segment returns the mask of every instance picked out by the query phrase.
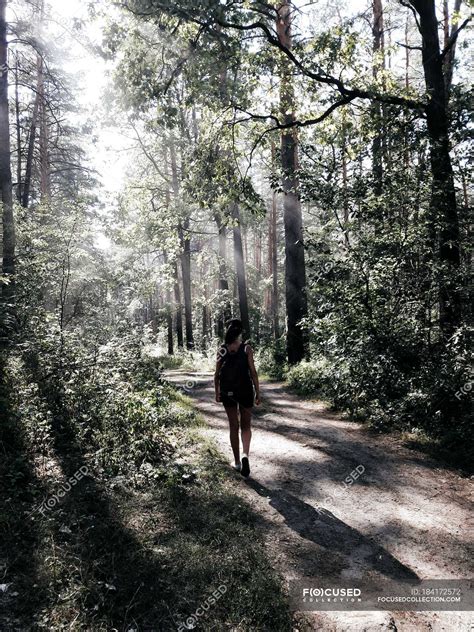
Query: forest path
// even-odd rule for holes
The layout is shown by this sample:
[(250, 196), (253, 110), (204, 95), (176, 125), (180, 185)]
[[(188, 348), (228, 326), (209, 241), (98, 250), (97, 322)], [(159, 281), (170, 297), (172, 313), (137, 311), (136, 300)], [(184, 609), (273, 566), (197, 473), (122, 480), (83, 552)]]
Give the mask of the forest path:
[[(288, 391), (282, 382), (264, 382), (262, 386), (262, 406), (254, 408), (251, 454), (251, 476), (246, 482), (238, 475), (233, 476), (235, 489), (257, 512), (269, 555), (285, 580), (310, 577), (326, 580), (373, 578), (405, 579), (418, 578), (453, 579), (471, 577), (473, 553), (469, 535), (471, 481), (445, 469), (425, 455), (405, 448), (393, 437), (374, 434), (361, 424), (344, 420), (319, 401), (303, 399)], [(474, 618), (472, 613), (424, 612), (317, 612), (304, 614), (311, 630), (345, 631), (398, 630), (418, 632), (429, 631), (469, 631)], [(232, 462), (227, 420), (223, 407), (214, 400), (213, 377), (209, 372), (167, 371), (167, 379), (186, 390), (207, 422), (206, 432), (215, 439), (222, 453)], [(353, 485), (343, 489), (343, 482), (357, 468), (363, 472)]]

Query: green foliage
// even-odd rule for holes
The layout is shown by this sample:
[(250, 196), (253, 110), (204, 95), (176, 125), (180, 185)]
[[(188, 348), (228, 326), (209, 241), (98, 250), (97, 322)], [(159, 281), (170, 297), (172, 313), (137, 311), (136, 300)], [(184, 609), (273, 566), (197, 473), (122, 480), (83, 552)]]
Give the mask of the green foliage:
[(286, 340), (282, 337), (275, 341), (273, 340), (264, 345), (259, 348), (256, 354), (256, 361), (258, 369), (265, 375), (273, 379), (282, 380), (285, 376), (288, 369), (286, 358)]
[[(200, 618), (201, 625), (219, 629), (224, 621), (250, 629), (289, 629), (291, 617), (278, 576), (267, 559), (251, 508), (235, 495), (228, 479), (228, 470), (212, 445), (206, 444), (195, 429), (196, 415), (156, 374), (156, 362), (143, 359), (140, 331), (111, 339), (92, 368), (77, 364), (92, 357), (63, 355), (62, 367), (77, 379), (63, 381), (48, 376), (45, 363), (35, 367), (20, 357), (10, 355), (6, 368), (9, 376), (8, 401), (9, 415), (0, 427), (1, 458), (0, 475), (5, 493), (0, 497), (1, 555), (6, 562), (9, 586), (13, 578), (19, 605), (7, 604), (21, 626), (32, 621), (52, 630), (68, 624), (73, 607), (76, 624), (88, 629), (128, 628), (131, 620), (140, 620), (142, 627), (154, 626), (158, 620), (164, 630), (193, 614), (215, 588), (225, 585), (222, 598)], [(57, 492), (60, 472), (75, 472), (79, 463), (88, 465), (89, 473), (60, 502), (42, 515), (37, 511), (43, 501)], [(43, 485), (33, 474), (31, 464), (41, 473)], [(32, 387), (32, 375), (43, 378)], [(3, 413), (7, 402), (0, 396)], [(68, 595), (67, 603), (56, 596)], [(175, 606), (170, 615), (169, 603)]]
[[(8, 371), (9, 416), (16, 420), (29, 453), (51, 458), (61, 435), (74, 437), (76, 449), (87, 455), (87, 460), (107, 475), (138, 472), (145, 463), (162, 471), (173, 452), (168, 428), (175, 426), (192, 425), (195, 421), (193, 415), (177, 403), (175, 392), (162, 381), (162, 364), (148, 353), (151, 341), (150, 327), (135, 322), (135, 309), (131, 309), (130, 286), (124, 287), (128, 280), (114, 262), (105, 263), (100, 253), (90, 246), (91, 237), (83, 206), (71, 204), (58, 208), (44, 207), (42, 214), (24, 214), (18, 233), (19, 251), (17, 293), (19, 319), (14, 347), (4, 360)], [(60, 228), (57, 215), (62, 214)]]
[(32, 453), (51, 454), (54, 434), (63, 426), (76, 437), (79, 446), (89, 454), (92, 462), (107, 474), (134, 473), (145, 463), (162, 468), (173, 452), (169, 439), (169, 428), (175, 425), (192, 425), (195, 421), (194, 415), (174, 402), (175, 396), (171, 388), (161, 382), (161, 369), (159, 363), (142, 356), (142, 339), (137, 331), (108, 340), (107, 344), (97, 348), (88, 349), (69, 336), (61, 341), (52, 335), (48, 338), (43, 336), (37, 345), (29, 345), (22, 356), (12, 356), (9, 361), (14, 405), (12, 413), (27, 433)]
[[(448, 343), (439, 328), (439, 280), (449, 277), (465, 291), (465, 305), (470, 304), (467, 295), (468, 259), (464, 257), (459, 271), (448, 270), (440, 263), (432, 230), (431, 187), (425, 134), (408, 117), (391, 120), (389, 135), (384, 142), (390, 143), (391, 159), (384, 162), (382, 187), (376, 180), (375, 175), (362, 169), (362, 163), (373, 160), (371, 144), (377, 129), (370, 117), (348, 118), (344, 111), (340, 120), (333, 120), (314, 132), (314, 137), (304, 149), (302, 195), (320, 208), (320, 220), (308, 230), (307, 243), (309, 318), (305, 321), (311, 336), (310, 362), (290, 370), (289, 380), (300, 392), (322, 394), (355, 419), (369, 421), (375, 429), (423, 432), (432, 442), (450, 446), (453, 463), (468, 464), (467, 440), (472, 442), (471, 403), (462, 386), (469, 383), (469, 328), (462, 325)], [(461, 246), (468, 253), (467, 209), (460, 206)], [(339, 155), (323, 148), (335, 132), (339, 134)], [(417, 155), (417, 164), (406, 167), (406, 151)], [(321, 163), (310, 160), (317, 147), (321, 155)], [(345, 179), (340, 169), (343, 158), (350, 177)]]
[(286, 378), (288, 385), (302, 395), (309, 395), (320, 394), (324, 392), (324, 387), (328, 376), (327, 375), (328, 362), (324, 357), (318, 361), (302, 362), (297, 365), (290, 367), (286, 374)]
[(177, 355), (163, 355), (158, 357), (158, 360), (163, 369), (176, 369), (180, 368), (183, 364), (184, 359), (182, 354)]
[[(203, 132), (203, 136), (192, 155), (189, 166), (190, 174), (186, 183), (186, 188), (189, 196), (193, 199), (197, 198), (202, 206), (209, 209), (215, 213), (220, 213), (220, 209), (228, 209), (233, 202), (238, 202), (251, 212), (263, 214), (264, 204), (262, 198), (256, 191), (250, 178), (238, 173), (238, 158), (235, 154), (235, 130), (233, 138), (225, 128), (219, 130), (218, 137), (215, 130), (211, 129), (207, 135)], [(223, 216), (222, 223), (232, 225), (232, 218)]]

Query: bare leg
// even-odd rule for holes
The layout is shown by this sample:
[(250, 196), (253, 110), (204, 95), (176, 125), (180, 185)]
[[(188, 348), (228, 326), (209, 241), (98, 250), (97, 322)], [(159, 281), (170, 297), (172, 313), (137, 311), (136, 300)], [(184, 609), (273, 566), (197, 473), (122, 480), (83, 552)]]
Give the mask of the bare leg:
[(250, 449), (250, 445), (252, 433), (251, 428), (251, 422), (252, 408), (243, 408), (241, 405), (240, 410), (240, 421), (241, 433), (243, 449), (243, 453), (249, 456)]
[(230, 441), (232, 449), (234, 455), (234, 459), (236, 464), (240, 463), (240, 457), (239, 434), (239, 428), (238, 407), (225, 407), (229, 422), (230, 437)]

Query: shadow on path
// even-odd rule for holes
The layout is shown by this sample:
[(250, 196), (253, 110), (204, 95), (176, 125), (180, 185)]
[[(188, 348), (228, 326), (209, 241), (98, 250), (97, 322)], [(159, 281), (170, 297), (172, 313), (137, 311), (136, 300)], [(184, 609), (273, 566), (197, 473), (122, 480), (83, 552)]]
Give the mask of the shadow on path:
[(271, 489), (252, 479), (246, 479), (246, 484), (261, 496), (270, 500), (269, 504), (283, 516), (287, 525), (301, 537), (311, 541), (329, 551), (351, 557), (355, 554), (360, 557), (361, 571), (371, 570), (379, 573), (388, 578), (400, 581), (415, 582), (419, 579), (416, 573), (400, 562), (383, 548), (356, 530), (337, 518), (330, 512), (326, 510), (319, 510), (289, 493), (279, 490)]

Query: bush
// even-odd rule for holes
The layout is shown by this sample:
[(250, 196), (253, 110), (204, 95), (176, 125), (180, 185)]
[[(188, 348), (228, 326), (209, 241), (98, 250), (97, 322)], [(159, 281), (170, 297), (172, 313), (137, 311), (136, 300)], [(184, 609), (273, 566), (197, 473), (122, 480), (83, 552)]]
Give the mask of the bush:
[(286, 360), (286, 340), (282, 337), (277, 340), (273, 340), (259, 349), (256, 354), (256, 363), (259, 371), (271, 378), (274, 379), (280, 380), (285, 378), (288, 367)]
[(158, 359), (146, 355), (142, 329), (131, 326), (120, 328), (99, 345), (73, 329), (60, 336), (53, 326), (40, 331), (40, 336), (33, 338), (17, 352), (10, 354), (7, 370), (10, 378), (8, 388), (12, 402), (12, 410), (32, 453), (48, 455), (55, 437), (71, 437), (79, 449), (108, 475), (136, 472), (145, 462), (160, 469), (172, 454), (173, 450), (170, 440), (170, 427), (192, 425), (195, 421), (195, 413), (179, 402), (179, 397), (171, 387), (162, 381), (162, 369)]
[(115, 398), (103, 402), (99, 422), (94, 431), (92, 439), (96, 449), (95, 455), (96, 461), (108, 474), (114, 474), (137, 471), (145, 462), (155, 466), (163, 465), (166, 457), (172, 455), (172, 447), (167, 438), (163, 421), (164, 411), (157, 408), (151, 393), (137, 392), (119, 392)]
[(287, 373), (286, 378), (289, 386), (294, 389), (299, 393), (303, 395), (309, 395), (322, 393), (327, 382), (327, 375), (328, 363), (326, 359), (322, 358), (320, 360), (311, 362), (302, 362), (297, 365), (290, 368)]
[(177, 369), (181, 367), (183, 363), (183, 355), (162, 355), (157, 358), (161, 365), (163, 369)]
[(377, 430), (421, 433), (442, 450), (442, 455), (463, 468), (473, 461), (473, 426), (471, 422), (472, 404), (471, 396), (472, 378), (469, 369), (469, 359), (465, 345), (454, 341), (449, 345), (440, 345), (429, 348), (422, 345), (417, 346), (415, 337), (402, 336), (400, 331), (392, 331), (392, 336), (385, 335), (381, 341), (374, 334), (348, 338), (347, 332), (332, 338), (332, 343), (325, 345), (327, 356), (322, 360), (304, 363), (290, 369), (288, 373), (288, 383), (302, 394), (324, 393), (336, 408), (347, 411), (352, 419), (367, 422)]

